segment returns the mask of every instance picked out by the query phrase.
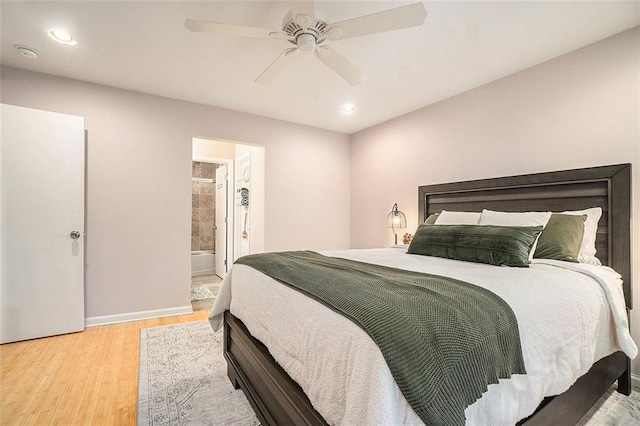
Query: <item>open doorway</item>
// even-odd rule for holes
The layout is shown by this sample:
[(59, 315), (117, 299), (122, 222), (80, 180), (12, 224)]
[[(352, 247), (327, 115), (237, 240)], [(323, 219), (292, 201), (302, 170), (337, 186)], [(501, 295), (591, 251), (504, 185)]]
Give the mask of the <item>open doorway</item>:
[[(194, 156), (192, 160), (192, 206), (191, 229), (191, 301), (193, 310), (209, 309), (212, 303), (224, 277), (226, 257), (226, 244), (227, 230), (223, 228), (226, 223), (226, 201), (228, 197), (226, 189), (226, 171), (229, 166), (229, 160), (224, 160), (207, 157), (200, 157)], [(220, 217), (224, 226), (220, 227)]]
[(192, 309), (197, 310), (210, 308), (223, 279), (233, 262), (240, 256), (263, 251), (264, 241), (264, 148), (233, 142), (198, 138), (194, 138), (192, 145), (192, 177), (191, 280)]

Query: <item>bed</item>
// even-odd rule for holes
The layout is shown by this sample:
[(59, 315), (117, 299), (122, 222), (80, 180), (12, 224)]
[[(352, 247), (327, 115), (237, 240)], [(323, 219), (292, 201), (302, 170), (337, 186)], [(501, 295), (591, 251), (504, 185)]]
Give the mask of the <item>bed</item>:
[[(630, 252), (630, 164), (610, 166), (425, 186), (419, 187), (419, 215), (422, 220), (442, 210), (463, 211), (480, 211), (485, 208), (510, 212), (579, 210), (597, 206), (603, 209), (596, 240), (598, 256), (603, 265), (609, 265), (621, 275), (627, 310), (631, 309)], [(228, 375), (235, 387), (243, 390), (261, 422), (265, 424), (326, 424), (325, 419), (316, 410), (305, 393), (278, 363), (267, 348), (250, 333), (244, 322), (226, 310), (224, 314), (224, 354), (228, 364)], [(542, 397), (534, 414), (519, 421), (519, 424), (533, 425), (554, 424), (575, 424), (611, 385), (614, 381), (618, 380), (618, 391), (628, 395), (631, 391), (629, 359), (622, 351), (616, 351), (602, 358), (596, 356), (597, 361), (567, 390), (555, 396)], [(268, 342), (268, 335), (263, 334), (270, 325), (265, 321), (262, 339)], [(310, 392), (312, 399), (318, 398), (315, 392)]]

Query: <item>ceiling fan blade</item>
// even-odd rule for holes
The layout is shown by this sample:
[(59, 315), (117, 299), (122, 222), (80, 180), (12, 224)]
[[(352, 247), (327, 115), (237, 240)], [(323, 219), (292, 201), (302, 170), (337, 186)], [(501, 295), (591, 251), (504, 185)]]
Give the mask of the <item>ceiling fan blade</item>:
[(296, 0), (291, 2), (291, 15), (293, 20), (305, 30), (315, 22), (315, 0)]
[(364, 74), (354, 65), (329, 46), (320, 46), (314, 52), (316, 57), (344, 79), (351, 85), (356, 86), (367, 80), (368, 77)]
[(265, 84), (271, 82), (280, 74), (285, 67), (287, 63), (286, 57), (297, 54), (297, 48), (289, 48), (282, 52), (262, 73), (254, 82)]
[(188, 19), (185, 21), (185, 25), (190, 31), (197, 32), (204, 32), (230, 36), (261, 38), (268, 38), (273, 31), (271, 30), (255, 27), (250, 27), (233, 25), (206, 21)]
[(417, 26), (421, 26), (424, 22), (427, 12), (423, 4), (420, 2), (405, 6), (347, 20), (329, 25), (327, 32), (327, 38), (334, 40), (343, 39), (384, 32), (407, 28)]

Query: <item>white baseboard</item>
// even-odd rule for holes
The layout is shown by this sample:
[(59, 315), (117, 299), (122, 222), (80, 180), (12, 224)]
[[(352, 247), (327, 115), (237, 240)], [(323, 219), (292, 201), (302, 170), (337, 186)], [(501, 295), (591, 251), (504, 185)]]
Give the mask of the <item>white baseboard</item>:
[(134, 312), (119, 314), (103, 316), (89, 317), (85, 318), (85, 327), (90, 327), (114, 324), (132, 321), (156, 318), (161, 317), (180, 315), (193, 313), (191, 305), (185, 306), (167, 308), (156, 310)]

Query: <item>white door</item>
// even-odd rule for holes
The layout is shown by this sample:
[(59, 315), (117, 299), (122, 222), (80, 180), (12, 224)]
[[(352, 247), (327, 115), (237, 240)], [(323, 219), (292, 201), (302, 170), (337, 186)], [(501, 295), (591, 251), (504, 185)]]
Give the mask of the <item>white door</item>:
[(228, 173), (228, 168), (227, 164), (223, 164), (216, 169), (215, 213), (215, 273), (221, 278), (225, 277), (227, 269), (227, 240), (228, 236), (227, 199)]
[(84, 118), (7, 105), (1, 107), (1, 224), (0, 343), (4, 343), (84, 330), (84, 161), (85, 157)]

